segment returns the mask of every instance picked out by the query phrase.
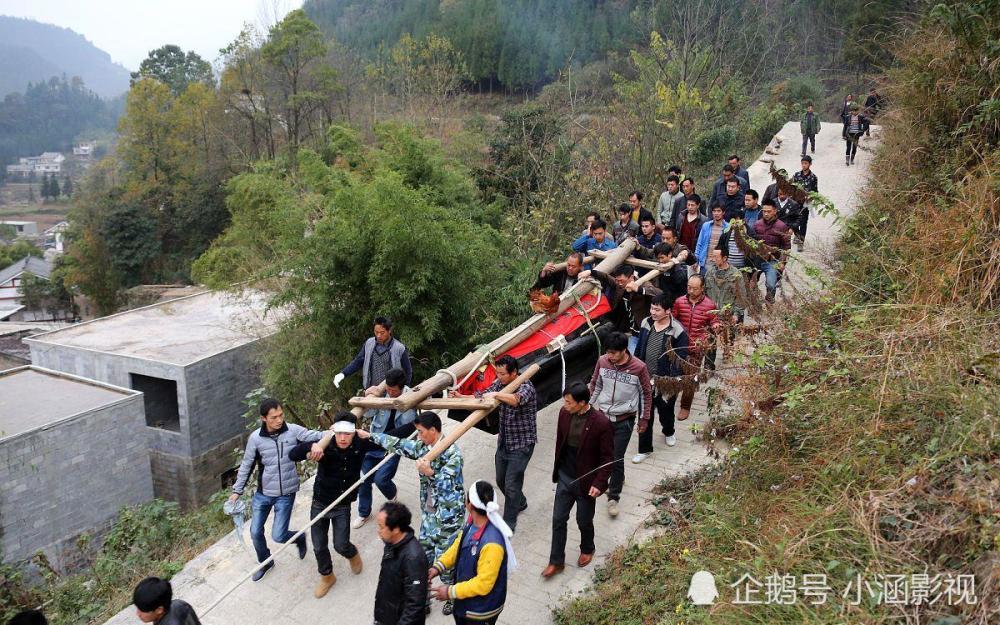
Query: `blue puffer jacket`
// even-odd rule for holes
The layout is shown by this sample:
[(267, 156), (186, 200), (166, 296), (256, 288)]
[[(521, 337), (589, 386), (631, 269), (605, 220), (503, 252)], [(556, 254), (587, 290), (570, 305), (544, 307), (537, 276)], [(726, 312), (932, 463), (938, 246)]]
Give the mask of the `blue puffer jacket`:
[(307, 429), (299, 425), (285, 423), (277, 432), (269, 433), (263, 423), (260, 429), (254, 431), (248, 439), (243, 459), (238, 470), (237, 478), (232, 490), (238, 494), (242, 494), (252, 469), (256, 466), (258, 470), (258, 491), (264, 495), (274, 497), (292, 494), (299, 490), (299, 478), (293, 461), (289, 459), (289, 454), (296, 445), (303, 442), (316, 442), (322, 438), (323, 432)]

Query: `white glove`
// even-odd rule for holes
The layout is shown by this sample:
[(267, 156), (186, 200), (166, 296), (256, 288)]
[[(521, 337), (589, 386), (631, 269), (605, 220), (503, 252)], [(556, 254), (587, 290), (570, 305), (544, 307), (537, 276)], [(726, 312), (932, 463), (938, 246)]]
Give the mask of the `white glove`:
[(341, 384), (345, 377), (343, 373), (338, 373), (334, 378), (334, 383), (335, 387), (339, 388)]

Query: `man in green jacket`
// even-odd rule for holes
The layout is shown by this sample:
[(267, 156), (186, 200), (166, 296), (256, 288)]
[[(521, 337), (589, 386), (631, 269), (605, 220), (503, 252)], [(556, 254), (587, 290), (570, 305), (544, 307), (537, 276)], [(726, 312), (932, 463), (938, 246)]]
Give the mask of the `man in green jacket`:
[(813, 103), (808, 103), (807, 109), (800, 122), (800, 129), (802, 136), (802, 156), (806, 155), (807, 142), (810, 144), (811, 152), (815, 154), (815, 136), (820, 132), (821, 124), (819, 117), (814, 111)]

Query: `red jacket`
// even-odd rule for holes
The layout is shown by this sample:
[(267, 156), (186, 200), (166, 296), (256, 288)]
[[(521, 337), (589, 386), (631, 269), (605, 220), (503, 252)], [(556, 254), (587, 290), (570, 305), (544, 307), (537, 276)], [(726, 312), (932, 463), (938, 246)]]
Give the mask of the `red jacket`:
[[(587, 494), (592, 486), (603, 492), (607, 490), (614, 459), (613, 431), (611, 422), (602, 412), (591, 406), (581, 437), (577, 452), (576, 465), (578, 483), (581, 493)], [(559, 412), (555, 450), (555, 460), (552, 476), (553, 483), (557, 483), (561, 455), (568, 438), (571, 414), (563, 407)]]
[(685, 295), (674, 302), (672, 312), (684, 328), (688, 335), (691, 347), (696, 350), (706, 344), (709, 328), (718, 326), (717, 312), (718, 306), (711, 298), (705, 296), (696, 304), (692, 304), (689, 296)]

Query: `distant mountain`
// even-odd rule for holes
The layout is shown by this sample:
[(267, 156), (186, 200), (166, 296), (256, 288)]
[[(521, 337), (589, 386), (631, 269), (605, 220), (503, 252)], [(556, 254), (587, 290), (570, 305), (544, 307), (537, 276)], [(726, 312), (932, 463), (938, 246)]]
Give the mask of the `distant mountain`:
[(106, 98), (116, 97), (128, 89), (130, 74), (126, 68), (113, 62), (109, 54), (96, 47), (83, 36), (67, 28), (9, 16), (0, 16), (0, 98), (10, 92), (23, 92), (29, 83), (38, 83), (63, 74), (70, 78), (78, 75), (89, 89)]

